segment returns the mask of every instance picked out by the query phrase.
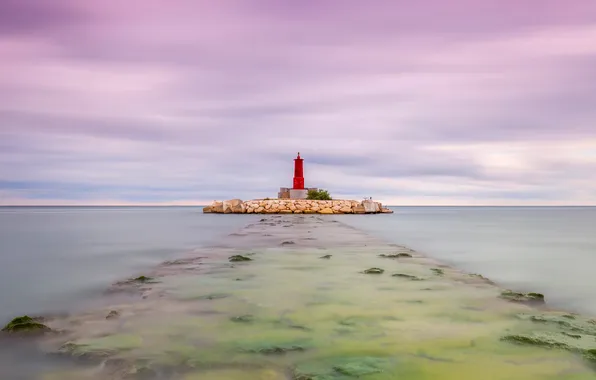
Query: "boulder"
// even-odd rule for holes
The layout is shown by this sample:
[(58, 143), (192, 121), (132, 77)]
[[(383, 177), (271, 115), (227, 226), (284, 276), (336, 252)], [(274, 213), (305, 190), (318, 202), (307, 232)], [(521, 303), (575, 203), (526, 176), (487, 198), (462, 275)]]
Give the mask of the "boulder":
[(285, 210), (280, 210), (279, 213), (282, 214), (291, 214), (294, 212), (290, 210), (287, 210), (283, 209)]
[(327, 207), (328, 208), (324, 208), (318, 211), (319, 214), (332, 214), (334, 213), (332, 209)]
[(343, 213), (352, 213), (352, 208), (348, 206), (345, 206), (338, 211), (341, 211)]
[(357, 206), (353, 208), (353, 213), (356, 214), (365, 214), (366, 212), (366, 210), (364, 206), (362, 205), (357, 205)]
[(211, 206), (205, 206), (202, 211), (204, 212), (202, 213), (211, 213), (213, 212)]

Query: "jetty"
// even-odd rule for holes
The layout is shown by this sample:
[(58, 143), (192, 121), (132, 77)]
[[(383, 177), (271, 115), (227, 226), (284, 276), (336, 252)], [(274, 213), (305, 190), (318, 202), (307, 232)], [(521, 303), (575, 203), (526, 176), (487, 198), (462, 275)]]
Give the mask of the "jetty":
[[(488, 279), (447, 266), (405, 246), (390, 244), (345, 223), (346, 216), (301, 215), (253, 216), (244, 228), (156, 267), (113, 284), (96, 308), (77, 313), (36, 318), (17, 318), (7, 325), (2, 337), (18, 336), (54, 358), (59, 358), (56, 365), (31, 363), (40, 380), (99, 379), (259, 380), (356, 379), (487, 379), (498, 380), (593, 379), (596, 360), (596, 322), (583, 316), (549, 309), (544, 296), (537, 293), (519, 293), (502, 289)], [(111, 297), (125, 293), (134, 300)], [(34, 361), (35, 354), (19, 359)]]

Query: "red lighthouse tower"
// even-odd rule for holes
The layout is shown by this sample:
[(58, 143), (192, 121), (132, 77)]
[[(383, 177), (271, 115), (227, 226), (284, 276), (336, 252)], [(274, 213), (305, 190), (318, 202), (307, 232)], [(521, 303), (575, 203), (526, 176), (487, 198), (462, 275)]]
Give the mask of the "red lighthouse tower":
[(300, 155), (299, 151), (296, 159), (294, 159), (295, 163), (293, 183), (293, 189), (296, 190), (304, 190), (304, 186), (303, 165), (303, 161), (304, 161), (300, 156)]

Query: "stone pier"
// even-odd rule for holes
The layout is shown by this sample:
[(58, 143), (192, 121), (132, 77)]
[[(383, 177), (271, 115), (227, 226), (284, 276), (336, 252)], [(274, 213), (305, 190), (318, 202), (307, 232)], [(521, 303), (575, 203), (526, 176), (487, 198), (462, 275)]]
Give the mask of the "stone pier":
[(367, 214), (394, 213), (390, 209), (383, 207), (381, 203), (370, 200), (361, 201), (349, 200), (317, 200), (295, 199), (268, 199), (244, 201), (237, 199), (227, 201), (217, 202), (203, 208), (203, 213), (238, 214), (315, 214)]

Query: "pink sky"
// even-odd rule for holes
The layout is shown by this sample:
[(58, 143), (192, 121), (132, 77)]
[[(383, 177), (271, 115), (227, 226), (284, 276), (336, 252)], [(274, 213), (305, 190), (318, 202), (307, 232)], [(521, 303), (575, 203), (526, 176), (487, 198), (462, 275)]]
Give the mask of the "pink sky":
[(345, 0), (285, 2), (263, 1), (130, 1), (4, 0), (0, 4), (0, 205), (27, 204), (199, 204), (218, 199), (274, 196), (280, 186), (291, 186), (292, 160), (298, 150), (305, 158), (306, 185), (328, 189), (338, 199), (370, 196), (390, 204), (596, 205), (596, 2), (540, 0), (512, 1), (361, 1)]

